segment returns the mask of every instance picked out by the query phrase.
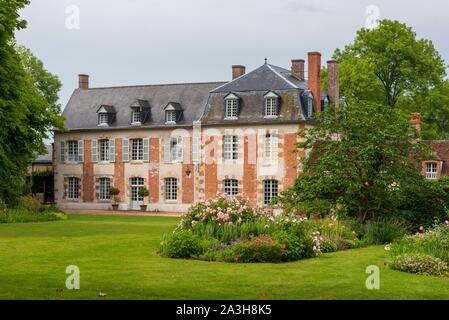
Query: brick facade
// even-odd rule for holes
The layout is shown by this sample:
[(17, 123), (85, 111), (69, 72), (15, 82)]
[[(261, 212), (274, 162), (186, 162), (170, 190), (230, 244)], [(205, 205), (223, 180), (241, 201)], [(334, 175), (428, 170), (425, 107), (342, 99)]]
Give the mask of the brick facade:
[(84, 140), (84, 151), (83, 174), (82, 182), (83, 190), (83, 196), (82, 198), (84, 202), (90, 202), (94, 201), (94, 171), (92, 159), (92, 140)]

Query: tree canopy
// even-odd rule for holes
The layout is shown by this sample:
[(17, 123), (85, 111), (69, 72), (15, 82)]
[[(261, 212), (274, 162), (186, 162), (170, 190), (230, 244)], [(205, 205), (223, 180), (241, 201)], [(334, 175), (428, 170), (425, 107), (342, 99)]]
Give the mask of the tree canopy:
[[(63, 122), (60, 116), (56, 97), (60, 87), (52, 80), (45, 79), (45, 74), (43, 66), (37, 59), (28, 52), (18, 53), (15, 44), (14, 31), (26, 28), (26, 22), (19, 17), (18, 11), (26, 6), (30, 2), (27, 0), (0, 0), (0, 121), (1, 125), (0, 130), (0, 199), (9, 204), (14, 204), (23, 191), (27, 166), (29, 162), (40, 152), (45, 152), (43, 140), (47, 139), (51, 129), (63, 129)], [(23, 59), (27, 55), (29, 60)], [(51, 82), (53, 85), (44, 85)]]
[(449, 83), (446, 79), (446, 65), (431, 41), (426, 39), (419, 39), (414, 31), (406, 25), (397, 21), (382, 20), (377, 28), (371, 29), (362, 28), (357, 33), (354, 41), (342, 50), (337, 49), (334, 54), (334, 58), (340, 62), (340, 83), (341, 95), (346, 97), (349, 104), (356, 102), (365, 101), (382, 104), (391, 108), (396, 108), (404, 113), (421, 112), (423, 123), (423, 134), (424, 138), (449, 137), (449, 105), (446, 103), (449, 97)]

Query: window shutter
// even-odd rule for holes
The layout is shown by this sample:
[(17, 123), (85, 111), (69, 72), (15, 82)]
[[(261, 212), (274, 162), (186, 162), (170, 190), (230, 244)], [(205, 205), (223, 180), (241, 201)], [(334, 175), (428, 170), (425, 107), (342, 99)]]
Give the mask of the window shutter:
[(170, 150), (171, 144), (171, 138), (165, 138), (164, 143), (164, 162), (170, 162), (171, 160), (171, 154)]
[(61, 141), (60, 142), (60, 160), (62, 163), (65, 162), (65, 151), (66, 153), (65, 146), (65, 141), (63, 140)]
[(272, 160), (277, 161), (278, 155), (278, 137), (276, 133), (272, 134), (272, 143), (271, 150), (272, 154), (271, 156)]
[(83, 140), (79, 140), (78, 143), (78, 161), (80, 162), (84, 162), (84, 142)]
[(111, 162), (115, 162), (115, 139), (110, 139), (109, 142), (109, 161)]
[(199, 138), (197, 137), (193, 137), (192, 140), (192, 162), (197, 163), (199, 162)]
[(127, 139), (123, 139), (122, 152), (122, 159), (124, 162), (128, 162), (129, 160), (129, 140)]
[(179, 162), (183, 162), (183, 147), (184, 141), (183, 137), (178, 137), (177, 140), (177, 157)]
[(143, 139), (143, 160), (145, 161), (149, 161), (149, 139)]
[(279, 97), (275, 99), (276, 103), (276, 115), (279, 116), (280, 114), (280, 103), (281, 105), (280, 97)]
[(97, 155), (98, 153), (97, 140), (92, 140), (92, 162), (97, 162), (98, 160), (98, 155)]

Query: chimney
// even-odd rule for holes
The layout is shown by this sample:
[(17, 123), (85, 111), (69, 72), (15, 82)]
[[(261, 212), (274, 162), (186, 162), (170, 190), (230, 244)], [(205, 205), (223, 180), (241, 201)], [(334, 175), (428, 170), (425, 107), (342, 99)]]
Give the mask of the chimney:
[(295, 59), (291, 60), (291, 71), (292, 75), (296, 77), (299, 80), (304, 80), (305, 78), (304, 74), (305, 66), (305, 61), (302, 59)]
[(232, 68), (232, 78), (233, 80), (245, 74), (246, 68), (245, 66), (241, 65), (233, 65)]
[(314, 98), (314, 102), (316, 110), (316, 112), (321, 112), (321, 95), (320, 84), (321, 62), (321, 53), (317, 52), (308, 52), (308, 86), (312, 93)]
[(84, 74), (80, 74), (78, 75), (79, 79), (79, 89), (81, 89), (85, 90), (89, 89), (89, 75)]
[(421, 130), (421, 124), (420, 117), (420, 113), (412, 113), (411, 116), (411, 122), (415, 127), (418, 132), (422, 131)]
[(329, 60), (328, 62), (327, 60), (328, 76), (328, 93), (330, 100), (331, 103), (335, 105), (336, 108), (338, 108), (340, 100), (339, 85), (339, 65), (337, 61), (335, 60)]

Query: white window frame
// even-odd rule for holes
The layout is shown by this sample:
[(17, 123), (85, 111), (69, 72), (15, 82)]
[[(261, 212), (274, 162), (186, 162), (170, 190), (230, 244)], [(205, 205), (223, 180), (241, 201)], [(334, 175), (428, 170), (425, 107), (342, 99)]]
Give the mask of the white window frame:
[(109, 122), (108, 121), (108, 113), (104, 112), (100, 112), (99, 115), (99, 126), (108, 126)]
[(108, 139), (102, 139), (98, 140), (98, 145), (99, 161), (104, 162), (110, 161), (110, 140)]
[(265, 117), (270, 118), (277, 118), (278, 116), (278, 98), (276, 97), (266, 97), (265, 100)]
[(99, 180), (99, 191), (100, 189), (99, 196), (99, 200), (104, 200), (102, 201), (110, 200), (111, 198), (110, 193), (109, 195), (110, 185), (111, 179), (106, 177), (101, 177)]
[(67, 144), (67, 161), (70, 162), (78, 162), (79, 160), (79, 142), (76, 140), (70, 140), (66, 142)]
[(143, 139), (141, 138), (136, 138), (134, 139), (130, 139), (130, 151), (131, 161), (142, 161), (144, 160), (143, 153)]
[[(168, 139), (167, 137), (169, 143), (165, 142), (164, 144), (164, 148), (168, 147), (169, 149), (168, 151), (164, 150), (164, 161), (170, 163), (183, 162), (183, 138), (181, 137), (169, 137)], [(168, 152), (168, 158), (166, 158), (167, 152)]]
[(224, 192), (227, 196), (231, 197), (235, 197), (239, 194), (238, 185), (238, 180), (234, 179), (228, 179), (224, 180)]
[(237, 160), (238, 158), (238, 136), (234, 135), (225, 135), (223, 139), (223, 143), (224, 147), (223, 152), (224, 160)]
[(178, 199), (178, 192), (177, 179), (175, 178), (165, 178), (165, 200), (168, 201), (177, 201)]
[(436, 180), (437, 178), (437, 163), (433, 162), (427, 162), (426, 165), (426, 179), (431, 180)]
[(307, 105), (308, 117), (312, 116), (313, 112), (314, 112), (313, 103), (313, 95), (310, 91), (307, 98)]
[(68, 178), (67, 191), (67, 199), (72, 200), (78, 200), (79, 198), (79, 193), (80, 179), (76, 177), (70, 177)]
[(225, 104), (226, 102), (225, 113), (225, 119), (231, 119), (231, 120), (239, 118), (238, 117), (238, 99), (234, 98), (227, 98)]
[(264, 204), (265, 206), (269, 205), (271, 201), (274, 197), (278, 196), (279, 188), (279, 184), (277, 180), (264, 180), (263, 183), (263, 189), (264, 191), (263, 196)]
[(265, 135), (264, 148), (264, 158), (265, 162), (271, 162), (269, 163), (276, 162), (278, 159), (278, 138), (276, 133), (270, 132), (272, 133), (268, 133)]
[(167, 110), (165, 111), (166, 123), (169, 124), (176, 124), (176, 110)]
[(138, 125), (141, 124), (141, 111), (139, 107), (133, 107), (132, 110), (132, 124)]

